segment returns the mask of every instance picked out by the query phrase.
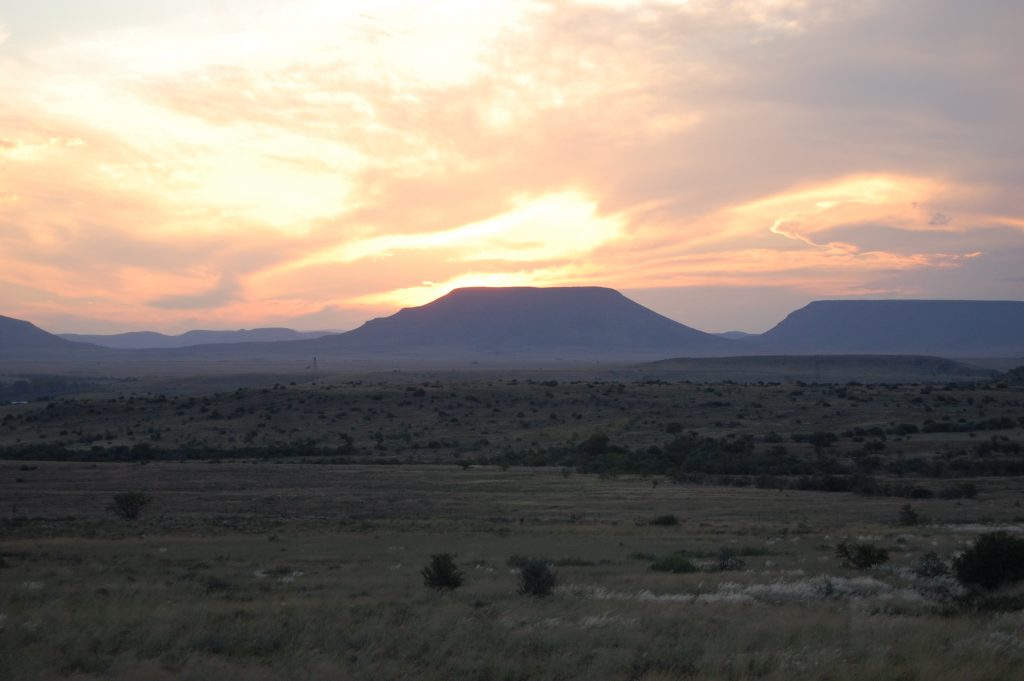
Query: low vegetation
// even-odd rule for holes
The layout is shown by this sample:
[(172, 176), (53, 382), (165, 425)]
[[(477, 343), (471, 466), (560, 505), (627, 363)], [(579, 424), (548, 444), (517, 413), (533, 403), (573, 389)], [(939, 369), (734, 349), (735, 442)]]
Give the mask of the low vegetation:
[[(0, 550), (0, 678), (17, 681), (44, 678), (102, 679), (451, 678), (566, 679), (910, 679), (1015, 678), (1024, 659), (1021, 479), (1024, 388), (1004, 385), (708, 384), (498, 379), (446, 384), (430, 378), (412, 384), (374, 383), (272, 387), (190, 397), (147, 395), (61, 399), (0, 408)], [(136, 499), (134, 521), (117, 509), (124, 493)]]

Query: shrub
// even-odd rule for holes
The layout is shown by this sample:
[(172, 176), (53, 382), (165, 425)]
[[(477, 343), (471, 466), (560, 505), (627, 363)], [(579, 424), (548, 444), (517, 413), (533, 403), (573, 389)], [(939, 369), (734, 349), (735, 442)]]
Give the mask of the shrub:
[(436, 590), (454, 590), (464, 583), (464, 575), (454, 562), (453, 555), (446, 553), (432, 554), (430, 564), (421, 570), (425, 585)]
[(935, 552), (928, 552), (922, 556), (914, 571), (917, 576), (924, 578), (933, 578), (943, 576), (949, 573), (946, 565)]
[(972, 547), (953, 560), (953, 568), (957, 579), (963, 586), (978, 586), (989, 590), (1024, 579), (1024, 540), (1013, 537), (1004, 532), (993, 532), (977, 537)]
[(698, 570), (697, 566), (692, 563), (682, 552), (678, 552), (659, 558), (651, 564), (650, 569), (655, 571), (668, 572), (675, 574), (692, 573)]
[(430, 564), (419, 571), (423, 578), (423, 584), (438, 591), (447, 590), (451, 591), (460, 588), (465, 580), (461, 569), (455, 563), (455, 559), (451, 553), (435, 553), (430, 556)]
[(141, 515), (142, 511), (152, 500), (150, 496), (140, 492), (121, 492), (113, 495), (112, 502), (107, 508), (116, 515), (126, 520), (135, 520)]
[(518, 593), (522, 595), (528, 595), (536, 597), (545, 597), (550, 595), (557, 581), (557, 574), (551, 570), (549, 563), (542, 559), (533, 558), (526, 561), (524, 565), (520, 568)]
[(844, 566), (864, 570), (883, 564), (889, 560), (888, 551), (870, 544), (848, 544), (844, 542), (836, 546), (836, 556), (841, 559)]
[(679, 524), (678, 518), (672, 514), (666, 514), (653, 517), (648, 523), (649, 525), (660, 526), (675, 526)]

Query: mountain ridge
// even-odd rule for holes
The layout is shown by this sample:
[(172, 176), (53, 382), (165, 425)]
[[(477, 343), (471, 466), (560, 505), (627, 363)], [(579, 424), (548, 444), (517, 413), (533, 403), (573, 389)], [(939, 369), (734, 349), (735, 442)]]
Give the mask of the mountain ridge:
[(921, 354), (967, 356), (974, 354), (991, 356), (1024, 353), (1024, 301), (1006, 301), (880, 299), (815, 301), (792, 312), (776, 326), (749, 341), (761, 349), (789, 354), (823, 353), (834, 354)]
[(703, 355), (743, 351), (735, 342), (702, 332), (665, 317), (631, 300), (614, 289), (602, 287), (471, 287), (457, 289), (425, 305), (405, 308), (390, 316), (373, 319), (348, 333), (300, 342), (308, 351), (320, 353), (353, 353), (371, 351), (377, 354), (411, 354), (430, 357), (447, 355), (485, 357), (517, 356), (532, 357), (564, 354), (589, 357), (647, 357), (679, 352)]
[(126, 350), (141, 349), (171, 349), (198, 345), (251, 342), (271, 342), (312, 339), (338, 333), (333, 331), (316, 331), (304, 332), (282, 327), (260, 327), (251, 329), (225, 330), (192, 330), (179, 334), (166, 334), (150, 331), (137, 331), (114, 334), (79, 334), (71, 333), (55, 334), (66, 340), (89, 343), (103, 347)]
[(0, 315), (0, 359), (43, 358), (59, 357), (78, 358), (96, 357), (104, 355), (106, 349), (94, 345), (66, 340), (48, 332), (27, 321)]
[[(225, 342), (156, 349), (110, 349), (53, 335), (26, 321), (0, 316), (0, 359), (73, 359), (85, 357), (178, 361), (199, 360), (299, 359), (314, 356), (376, 359), (382, 361), (460, 361), (483, 359), (517, 362), (552, 360), (649, 360), (682, 357), (738, 357), (756, 355), (926, 355), (950, 357), (1024, 357), (1024, 301), (879, 300), (815, 301), (795, 311), (762, 335), (710, 334), (679, 323), (639, 304), (613, 289), (602, 287), (473, 287), (457, 289), (425, 305), (404, 308), (389, 316), (372, 319), (352, 331), (297, 340)], [(275, 334), (283, 330), (270, 328), (227, 332), (190, 331), (192, 338), (203, 338), (205, 334)]]

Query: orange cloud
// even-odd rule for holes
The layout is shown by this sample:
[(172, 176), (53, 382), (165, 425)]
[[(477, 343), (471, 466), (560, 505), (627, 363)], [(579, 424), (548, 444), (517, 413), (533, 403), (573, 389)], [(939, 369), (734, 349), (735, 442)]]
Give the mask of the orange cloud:
[[(6, 110), (0, 121), (0, 298), (6, 313), (46, 321), (87, 313), (118, 324), (235, 326), (336, 312), (346, 323), (432, 298), (460, 285), (598, 284), (627, 288), (784, 286), (830, 296), (878, 290), (877, 277), (964, 270), (1000, 249), (970, 238), (992, 227), (1024, 229), (1023, 211), (1002, 169), (1017, 167), (994, 146), (976, 150), (956, 146), (981, 135), (930, 99), (906, 101), (918, 91), (886, 87), (878, 63), (897, 70), (903, 63), (974, 86), (991, 76), (993, 94), (1007, 91), (998, 70), (949, 63), (897, 27), (919, 16), (885, 4), (764, 0), (734, 2), (615, 0), (560, 2), (335, 2), (295, 0), (252, 7), (229, 0), (215, 20), (209, 12), (184, 14), (174, 21), (60, 37), (6, 57), (0, 75)], [(899, 41), (866, 47), (857, 32), (892, 24)], [(956, 232), (965, 240), (929, 247), (927, 234)], [(855, 236), (879, 225), (890, 231), (867, 243)], [(995, 139), (1006, 139), (1017, 124), (993, 122)], [(920, 235), (897, 249), (893, 235)]]

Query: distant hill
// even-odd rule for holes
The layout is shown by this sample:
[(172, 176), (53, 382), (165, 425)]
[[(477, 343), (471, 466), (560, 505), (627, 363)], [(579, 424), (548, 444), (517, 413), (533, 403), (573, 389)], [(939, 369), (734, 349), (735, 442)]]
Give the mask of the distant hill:
[(69, 341), (47, 332), (28, 322), (0, 315), (0, 359), (9, 360), (39, 360), (89, 358), (103, 356), (106, 350), (97, 346)]
[[(23, 321), (0, 316), (0, 359), (45, 359), (90, 357), (139, 361), (240, 360), (289, 360), (308, 362), (314, 356), (383, 367), (399, 362), (453, 365), (476, 361), (507, 364), (585, 361), (637, 361), (677, 357), (738, 357), (784, 355), (924, 355), (946, 357), (1024, 357), (1024, 302), (887, 300), (817, 301), (795, 311), (774, 328), (759, 336), (732, 332), (714, 335), (680, 324), (634, 302), (613, 289), (599, 287), (507, 288), (460, 288), (426, 305), (404, 309), (388, 317), (374, 319), (349, 332), (325, 335), (281, 329), (226, 331), (193, 331), (176, 337), (144, 332), (111, 336), (55, 336)], [(917, 366), (910, 373), (954, 375), (959, 368)], [(96, 340), (109, 348), (72, 341), (68, 338)]]
[(332, 333), (327, 331), (313, 332), (301, 332), (286, 328), (257, 328), (236, 330), (194, 330), (178, 335), (167, 335), (155, 332), (145, 331), (106, 335), (68, 334), (59, 334), (62, 339), (73, 341), (90, 343), (108, 348), (123, 349), (166, 349), (187, 347), (197, 345), (254, 342), (267, 342), (290, 341), (319, 338)]
[(1013, 355), (1024, 353), (1024, 302), (1012, 301), (883, 300), (815, 301), (790, 314), (778, 325), (761, 335), (745, 340), (765, 352), (791, 354), (921, 354), (947, 356)]
[(749, 339), (757, 335), (740, 331), (728, 331), (726, 332), (715, 333), (712, 335), (733, 340), (742, 340)]
[(350, 332), (293, 345), (323, 354), (336, 353), (380, 353), (459, 357), (467, 355), (550, 357), (610, 357), (732, 354), (745, 349), (733, 341), (708, 334), (678, 323), (634, 302), (612, 289), (597, 287), (566, 287), (544, 288), (522, 287), (494, 288), (479, 287), (458, 289), (426, 305), (404, 309), (389, 317), (375, 319)]

